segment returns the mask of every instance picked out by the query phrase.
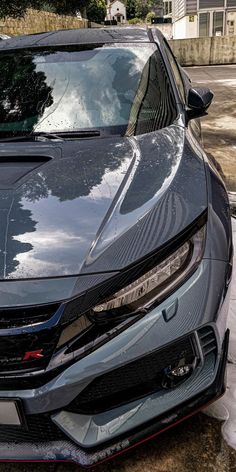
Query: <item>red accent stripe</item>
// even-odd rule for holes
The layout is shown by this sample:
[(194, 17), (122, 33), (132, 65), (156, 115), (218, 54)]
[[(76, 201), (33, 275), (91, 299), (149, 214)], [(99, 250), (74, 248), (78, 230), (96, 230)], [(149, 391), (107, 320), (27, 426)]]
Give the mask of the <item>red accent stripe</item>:
[[(218, 397), (210, 401), (205, 405), (195, 410), (181, 419), (165, 427), (165, 428), (142, 439), (136, 443), (100, 461), (95, 464), (89, 465), (76, 464), (84, 468), (89, 469), (93, 468), (106, 462), (122, 455), (136, 447), (137, 447), (150, 440), (169, 430), (180, 424), (203, 410), (220, 398), (223, 394)], [(71, 460), (8, 460), (10, 459), (4, 460), (0, 459), (0, 463), (70, 463), (75, 464), (75, 462)]]
[(191, 417), (202, 411), (202, 410), (206, 408), (212, 403), (216, 401), (216, 399), (213, 399), (205, 405), (192, 412), (186, 416), (179, 420), (167, 426), (163, 429), (147, 437), (142, 439), (136, 443), (130, 446), (129, 446), (123, 450), (118, 452), (111, 456), (100, 461), (94, 465), (88, 466), (85, 468), (92, 468), (101, 464), (109, 460), (111, 460), (131, 450), (136, 447), (141, 445), (167, 431), (175, 427)]

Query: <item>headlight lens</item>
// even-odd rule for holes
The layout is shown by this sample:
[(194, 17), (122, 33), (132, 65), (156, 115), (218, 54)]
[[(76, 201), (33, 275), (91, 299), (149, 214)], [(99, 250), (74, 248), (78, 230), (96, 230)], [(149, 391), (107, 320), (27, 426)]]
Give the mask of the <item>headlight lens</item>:
[(130, 284), (116, 293), (110, 298), (93, 308), (94, 315), (100, 316), (103, 314), (117, 315), (122, 314), (136, 312), (142, 308), (147, 308), (160, 297), (163, 296), (187, 277), (193, 268), (197, 266), (201, 259), (203, 254), (205, 239), (205, 225), (188, 241), (186, 242), (168, 257), (152, 269)]

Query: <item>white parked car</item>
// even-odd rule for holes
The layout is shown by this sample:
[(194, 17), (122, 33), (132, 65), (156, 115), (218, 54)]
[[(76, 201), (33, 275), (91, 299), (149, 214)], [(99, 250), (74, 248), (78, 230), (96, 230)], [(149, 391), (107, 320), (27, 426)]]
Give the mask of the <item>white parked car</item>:
[(10, 38), (11, 37), (5, 34), (0, 34), (0, 40), (5, 40)]

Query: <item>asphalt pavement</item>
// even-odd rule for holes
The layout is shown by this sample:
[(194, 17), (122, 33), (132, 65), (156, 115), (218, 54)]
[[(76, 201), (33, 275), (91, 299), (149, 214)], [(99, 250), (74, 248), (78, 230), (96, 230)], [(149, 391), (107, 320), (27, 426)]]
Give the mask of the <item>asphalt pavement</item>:
[[(236, 453), (224, 441), (221, 436), (221, 423), (202, 414), (199, 414), (176, 428), (130, 452), (118, 459), (97, 468), (97, 472), (236, 472)], [(236, 65), (229, 66), (196, 67), (186, 69), (194, 82), (202, 86), (210, 87), (215, 93), (215, 99), (208, 116), (203, 119), (203, 131), (206, 150), (214, 156), (221, 166), (229, 189), (236, 192)], [(68, 472), (73, 471), (82, 472), (81, 468), (68, 464), (60, 464), (53, 466), (46, 464), (0, 464), (0, 472), (46, 472), (52, 470), (59, 472)]]
[(236, 65), (226, 65), (222, 66), (210, 66), (186, 68), (186, 70), (192, 79), (194, 84), (198, 84), (198, 86), (211, 88), (215, 95), (213, 103), (209, 110), (209, 114), (202, 121), (204, 145), (207, 151), (213, 155), (222, 168), (227, 186), (230, 191), (236, 191)]

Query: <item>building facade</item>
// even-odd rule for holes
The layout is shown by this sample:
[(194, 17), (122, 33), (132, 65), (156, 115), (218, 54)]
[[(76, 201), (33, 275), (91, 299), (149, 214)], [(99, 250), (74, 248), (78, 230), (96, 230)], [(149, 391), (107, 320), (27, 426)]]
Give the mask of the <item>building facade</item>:
[(107, 0), (107, 14), (105, 20), (108, 21), (116, 21), (118, 25), (119, 24), (125, 24), (127, 20), (126, 7), (125, 3), (120, 0), (115, 0), (113, 1)]
[(172, 0), (163, 0), (163, 11), (164, 17), (169, 18), (167, 17), (172, 17), (172, 11), (173, 7), (172, 6)]
[(236, 0), (172, 0), (172, 7), (173, 29), (173, 35), (174, 39), (189, 38), (211, 36), (236, 35)]

